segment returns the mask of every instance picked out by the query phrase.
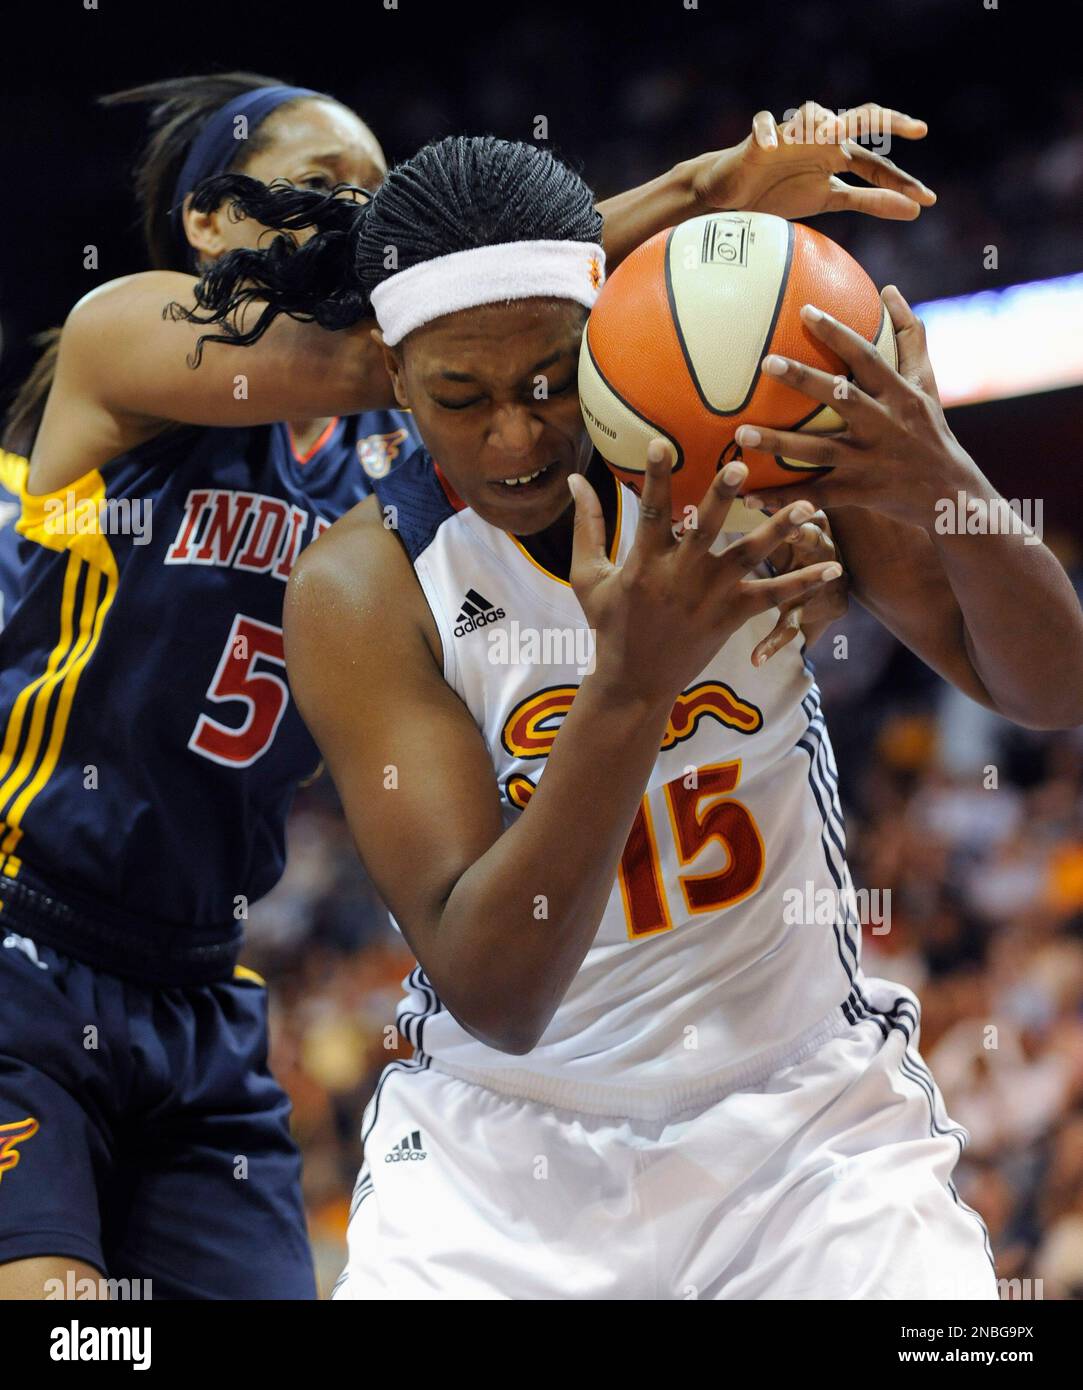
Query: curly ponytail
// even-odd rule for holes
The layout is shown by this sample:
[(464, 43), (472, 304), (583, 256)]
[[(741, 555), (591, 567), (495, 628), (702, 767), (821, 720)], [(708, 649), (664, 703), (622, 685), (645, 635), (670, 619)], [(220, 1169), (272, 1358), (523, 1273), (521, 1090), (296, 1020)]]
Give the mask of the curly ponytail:
[[(278, 179), (269, 185), (241, 174), (225, 174), (203, 181), (193, 194), (191, 206), (198, 211), (211, 211), (228, 201), (232, 218), (250, 217), (279, 234), (262, 250), (239, 248), (225, 254), (206, 269), (195, 287), (195, 299), (203, 314), (172, 302), (165, 311), (170, 317), (223, 325), (223, 333), (200, 335), (193, 361), (198, 366), (204, 342), (223, 341), (245, 346), (259, 339), (273, 320), (282, 314), (333, 329), (347, 328), (372, 313), (366, 293), (358, 286), (354, 268), (357, 243), (371, 204), (367, 191), (340, 186), (328, 193), (306, 192)], [(237, 327), (238, 313), (256, 301), (265, 305), (250, 328)], [(316, 234), (300, 245), (292, 234), (312, 227)], [(347, 191), (363, 196), (363, 203), (340, 196)]]
[[(579, 175), (544, 149), (494, 138), (458, 136), (430, 144), (391, 171), (382, 185), (361, 203), (330, 194), (307, 193), (284, 185), (264, 185), (242, 175), (224, 175), (201, 184), (193, 196), (193, 206), (208, 212), (230, 199), (240, 216), (250, 216), (281, 234), (262, 250), (233, 250), (205, 271), (195, 290), (201, 314), (174, 303), (168, 312), (224, 331), (199, 338), (196, 361), (206, 340), (246, 345), (257, 341), (279, 314), (315, 322), (328, 329), (344, 329), (371, 315), (370, 294), (385, 278), (429, 259), (476, 247), (536, 239), (597, 242), (603, 225), (591, 191)], [(264, 307), (250, 327), (238, 327), (237, 312), (262, 300)], [(292, 234), (311, 226), (316, 234), (300, 244)]]

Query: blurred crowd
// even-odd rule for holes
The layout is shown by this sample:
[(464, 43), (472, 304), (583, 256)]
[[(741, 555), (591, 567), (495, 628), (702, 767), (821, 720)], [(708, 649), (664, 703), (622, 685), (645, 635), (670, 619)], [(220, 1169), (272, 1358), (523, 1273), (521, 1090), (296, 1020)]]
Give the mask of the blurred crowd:
[[(956, 1175), (960, 1193), (989, 1225), (1000, 1277), (1047, 1298), (1083, 1298), (1083, 729), (1063, 734), (1031, 733), (1007, 723), (946, 686), (856, 605), (811, 651), (839, 764), (851, 867), (856, 887), (880, 891), (884, 923), (864, 930), (864, 969), (914, 988), (923, 1005), (920, 1049), (939, 1082), (950, 1114), (972, 1137)], [(414, 963), (360, 868), (327, 777), (302, 792), (291, 822), (288, 871), (277, 889), (253, 909), (246, 961), (268, 977), (272, 992), (272, 1065), (293, 1099), (295, 1131), (305, 1154), (305, 1192), (322, 1287), (327, 1290), (341, 1269), (350, 1192), (361, 1159), (360, 1118), (381, 1069), (398, 1051), (392, 1022), (401, 980)], [(1050, 537), (1083, 593), (1083, 570), (1067, 538)]]
[[(1083, 207), (1083, 89), (1076, 74), (1044, 63), (1041, 94), (1021, 121), (1006, 112), (1008, 89), (997, 68), (1007, 60), (995, 13), (945, 0), (886, 0), (874, 7), (831, 0), (810, 0), (785, 12), (786, 42), (773, 42), (762, 11), (729, 6), (709, 29), (706, 15), (648, 5), (635, 24), (579, 34), (570, 44), (567, 21), (524, 12), (472, 46), (454, 108), (459, 127), (491, 130), (511, 138), (535, 138), (523, 108), (546, 119), (545, 136), (559, 153), (581, 163), (588, 179), (602, 196), (637, 184), (702, 150), (731, 146), (746, 136), (753, 113), (766, 106), (779, 118), (811, 97), (834, 110), (873, 99), (902, 106), (931, 124), (926, 142), (894, 141), (886, 153), (937, 191), (938, 207), (908, 228), (845, 214), (817, 220), (816, 226), (849, 248), (878, 284), (896, 282), (912, 302), (1076, 272)], [(443, 132), (447, 106), (419, 91), (417, 99), (388, 115), (397, 148), (409, 149)], [(568, 103), (567, 93), (590, 92), (589, 102)], [(884, 33), (890, 33), (891, 65), (884, 63)], [(382, 130), (387, 120), (374, 110), (372, 120)]]

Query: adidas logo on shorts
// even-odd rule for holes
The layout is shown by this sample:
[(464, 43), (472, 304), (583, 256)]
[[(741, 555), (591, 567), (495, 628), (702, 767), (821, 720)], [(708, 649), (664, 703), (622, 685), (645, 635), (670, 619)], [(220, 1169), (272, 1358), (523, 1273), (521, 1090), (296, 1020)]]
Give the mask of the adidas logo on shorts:
[(416, 1130), (399, 1141), (385, 1157), (385, 1163), (409, 1161), (420, 1161), (427, 1158), (427, 1153), (422, 1147), (420, 1132)]
[(505, 609), (494, 606), (491, 602), (479, 594), (475, 589), (471, 588), (467, 592), (456, 620), (453, 636), (460, 637), (506, 617)]

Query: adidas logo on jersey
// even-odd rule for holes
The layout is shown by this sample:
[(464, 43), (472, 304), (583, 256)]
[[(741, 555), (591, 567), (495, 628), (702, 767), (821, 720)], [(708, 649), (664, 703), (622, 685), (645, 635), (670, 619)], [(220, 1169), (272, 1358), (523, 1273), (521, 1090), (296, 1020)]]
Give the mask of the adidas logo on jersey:
[(385, 1157), (385, 1163), (391, 1163), (407, 1161), (420, 1161), (427, 1158), (427, 1152), (422, 1148), (420, 1131), (415, 1130), (399, 1141)]
[(454, 631), (455, 637), (462, 637), (487, 625), (505, 619), (506, 615), (504, 608), (498, 608), (472, 588), (467, 592), (456, 620)]

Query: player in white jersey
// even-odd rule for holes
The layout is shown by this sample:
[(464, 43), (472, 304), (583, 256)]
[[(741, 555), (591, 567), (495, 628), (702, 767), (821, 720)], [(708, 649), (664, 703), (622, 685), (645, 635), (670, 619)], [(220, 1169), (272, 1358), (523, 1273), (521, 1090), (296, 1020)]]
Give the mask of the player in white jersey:
[[(858, 929), (843, 856), (834, 767), (813, 678), (795, 643), (757, 669), (751, 652), (774, 628), (772, 610), (751, 617), (677, 696), (608, 900), (585, 958), (529, 1062), (481, 1043), (438, 1004), (420, 972), (400, 1010), (400, 1029), (447, 1073), (552, 1106), (647, 1120), (664, 1118), (846, 1028), (838, 1006), (851, 987), (857, 963)], [(379, 492), (382, 507), (395, 509), (396, 523), (437, 628), (444, 677), (478, 726), (502, 795), (503, 825), (517, 821), (542, 775), (559, 726), (592, 663), (591, 632), (568, 580), (541, 565), (521, 541), (451, 499), (423, 449), (408, 462), (401, 480)], [(639, 498), (597, 467), (593, 474), (613, 516), (611, 560), (622, 567), (631, 555), (639, 521)], [(795, 927), (777, 909), (785, 887), (805, 884), (838, 900), (839, 921)], [(780, 998), (785, 1007), (764, 1011), (763, 997)]]
[[(365, 1163), (355, 1192), (341, 1298), (996, 1298), (995, 1276), (983, 1224), (956, 1195), (951, 1176), (964, 1142), (917, 1051), (918, 1003), (906, 988), (863, 976), (833, 760), (812, 673), (793, 642), (762, 662), (784, 611), (822, 592), (836, 566), (820, 564), (773, 576), (766, 565), (813, 507), (790, 504), (746, 533), (730, 531), (744, 464), (730, 464), (707, 490), (694, 528), (673, 536), (666, 448), (652, 444), (642, 499), (619, 486), (591, 452), (574, 393), (582, 325), (604, 274), (597, 216), (582, 181), (545, 152), (489, 139), (441, 141), (392, 174), (345, 237), (245, 265), (243, 283), (217, 285), (224, 314), (255, 285), (275, 310), (331, 315), (372, 301), (400, 402), (411, 407), (425, 446), (303, 556), (289, 587), (286, 633), (292, 687), (333, 773), (361, 854), (418, 959), (397, 1019), (416, 1056), (388, 1067), (364, 1118)], [(872, 433), (865, 473), (887, 473), (891, 488), (866, 484), (848, 558), (856, 591), (929, 663), (983, 703), (1041, 727), (1078, 717), (1079, 696), (1052, 685), (1053, 664), (1082, 658), (1020, 622), (1038, 606), (1083, 653), (1083, 618), (1065, 575), (1045, 548), (939, 549), (916, 521), (934, 486), (989, 487), (934, 416), (917, 326), (901, 299), (889, 297), (905, 378), (858, 355), (853, 334), (837, 343), (858, 380), (845, 411)], [(804, 373), (801, 389), (830, 393), (835, 382)]]

